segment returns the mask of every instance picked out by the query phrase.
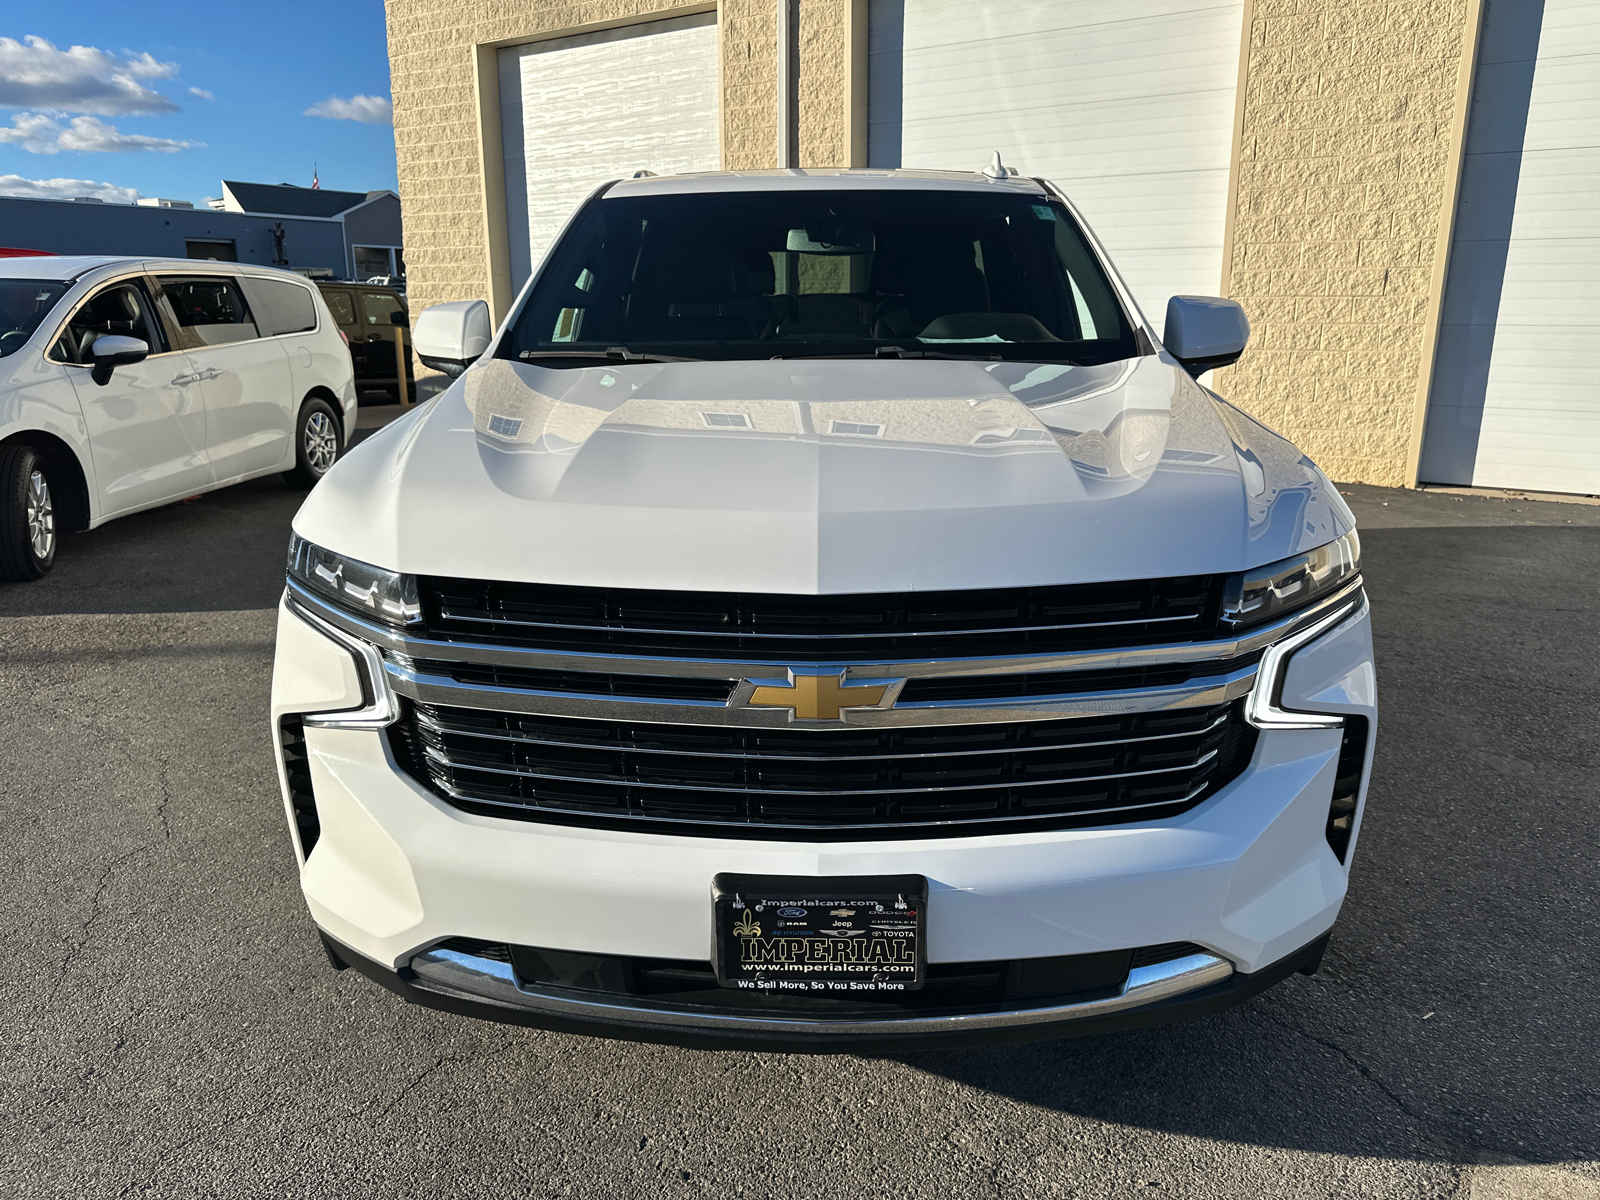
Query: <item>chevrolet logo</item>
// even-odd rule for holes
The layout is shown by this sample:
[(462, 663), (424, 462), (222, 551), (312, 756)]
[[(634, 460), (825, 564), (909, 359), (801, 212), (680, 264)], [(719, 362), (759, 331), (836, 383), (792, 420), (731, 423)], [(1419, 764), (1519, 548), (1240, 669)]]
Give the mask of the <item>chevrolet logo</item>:
[(843, 671), (826, 674), (802, 674), (790, 669), (788, 682), (773, 680), (747, 680), (736, 693), (734, 702), (738, 703), (738, 692), (752, 688), (743, 703), (750, 707), (791, 709), (795, 720), (839, 720), (843, 710), (862, 708), (886, 708), (891, 706), (901, 680), (876, 681), (845, 685)]

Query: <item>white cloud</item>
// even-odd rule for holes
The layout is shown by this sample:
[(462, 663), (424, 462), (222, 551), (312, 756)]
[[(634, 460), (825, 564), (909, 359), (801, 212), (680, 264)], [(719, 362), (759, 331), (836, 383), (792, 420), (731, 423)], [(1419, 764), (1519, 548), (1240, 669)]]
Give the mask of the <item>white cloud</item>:
[(114, 55), (93, 47), (74, 46), (62, 51), (46, 39), (29, 35), (21, 41), (0, 36), (0, 108), (43, 109), (111, 115), (145, 114), (178, 111), (178, 104), (139, 81), (149, 79), (171, 79), (177, 74), (178, 64), (156, 60), (150, 53)]
[(13, 174), (0, 176), (0, 196), (46, 199), (70, 199), (81, 196), (94, 197), (107, 202), (131, 204), (141, 197), (137, 189), (77, 179), (61, 178), (34, 180)]
[(71, 127), (60, 135), (59, 145), (64, 149), (86, 152), (147, 152), (170, 153), (201, 146), (202, 143), (139, 135), (126, 134), (92, 116), (75, 117), (71, 122)]
[(33, 154), (55, 154), (62, 150), (85, 152), (151, 152), (170, 153), (197, 147), (204, 143), (138, 135), (126, 134), (92, 116), (76, 117), (66, 127), (47, 114), (19, 113), (13, 117), (13, 126), (9, 129), (0, 128), (0, 144), (14, 144)]
[(30, 153), (39, 154), (54, 154), (59, 152), (58, 139), (64, 131), (62, 126), (49, 116), (27, 113), (19, 113), (14, 116), (12, 128), (0, 128), (0, 144), (13, 144)]
[(312, 106), (304, 111), (304, 115), (340, 120), (353, 120), (363, 123), (393, 125), (393, 107), (390, 99), (376, 96), (356, 95), (348, 99), (331, 97)]
[(211, 91), (197, 87), (192, 86), (187, 89), (190, 94), (207, 101), (214, 101), (214, 95)]

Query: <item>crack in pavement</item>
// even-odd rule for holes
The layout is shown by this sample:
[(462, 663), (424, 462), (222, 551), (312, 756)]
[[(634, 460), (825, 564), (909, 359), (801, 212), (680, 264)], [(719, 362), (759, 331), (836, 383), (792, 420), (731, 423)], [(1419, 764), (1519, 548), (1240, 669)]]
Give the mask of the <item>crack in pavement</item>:
[(1361, 1077), (1376, 1088), (1401, 1112), (1420, 1124), (1428, 1127), (1450, 1129), (1449, 1122), (1417, 1112), (1379, 1077), (1374, 1071), (1337, 1043), (1301, 1028), (1292, 1022), (1276, 1016), (1261, 1006), (1252, 1006), (1247, 1016), (1253, 1018), (1257, 1017), (1327, 1049), (1341, 1058), (1354, 1068)]
[(57, 978), (51, 992), (52, 1000), (65, 981), (71, 967), (88, 944), (90, 930), (101, 914), (101, 900), (112, 873), (117, 866), (131, 858), (148, 850), (148, 846), (139, 846), (108, 862), (102, 871), (91, 899), (89, 914), (79, 929), (79, 941), (70, 946), (57, 971)]
[(407, 1084), (376, 1115), (374, 1120), (382, 1120), (398, 1104), (425, 1079), (448, 1062), (460, 1062), (460, 1055), (452, 1054), (438, 1056), (435, 1061)]

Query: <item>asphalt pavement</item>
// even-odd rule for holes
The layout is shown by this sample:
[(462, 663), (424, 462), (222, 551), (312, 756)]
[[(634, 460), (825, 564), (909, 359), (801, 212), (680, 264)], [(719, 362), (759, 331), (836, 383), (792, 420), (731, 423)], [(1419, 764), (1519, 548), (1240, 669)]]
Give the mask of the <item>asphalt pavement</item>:
[(55, 572), (40, 584), (0, 586), (0, 880), (0, 1194), (9, 1197), (1083, 1197), (1600, 1198), (1600, 835), (1600, 508), (1355, 488), (1377, 633), (1382, 708), (1374, 783), (1347, 904), (1323, 967), (1222, 1015), (1169, 1027), (1014, 1047), (876, 1059), (689, 1051), (513, 1029), (412, 1007), (356, 974), (329, 969), (301, 903), (277, 789), (266, 717), (274, 619), (289, 521), (302, 496), (272, 478), (65, 538)]

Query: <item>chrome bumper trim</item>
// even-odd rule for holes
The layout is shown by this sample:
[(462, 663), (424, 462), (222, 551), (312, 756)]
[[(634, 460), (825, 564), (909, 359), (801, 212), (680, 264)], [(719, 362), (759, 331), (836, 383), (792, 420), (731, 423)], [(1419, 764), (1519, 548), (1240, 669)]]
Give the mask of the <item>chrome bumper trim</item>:
[(1234, 972), (1233, 964), (1217, 955), (1201, 954), (1132, 970), (1117, 996), (1043, 1007), (919, 1017), (819, 1019), (704, 1011), (616, 999), (590, 999), (575, 991), (539, 990), (520, 987), (509, 964), (454, 951), (433, 948), (414, 955), (409, 965), (418, 983), (427, 989), (465, 999), (486, 1001), (555, 1017), (651, 1027), (661, 1030), (747, 1032), (755, 1034), (824, 1035), (918, 1035), (1032, 1026), (1102, 1016), (1173, 998), (1227, 980)]

